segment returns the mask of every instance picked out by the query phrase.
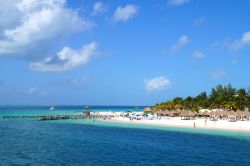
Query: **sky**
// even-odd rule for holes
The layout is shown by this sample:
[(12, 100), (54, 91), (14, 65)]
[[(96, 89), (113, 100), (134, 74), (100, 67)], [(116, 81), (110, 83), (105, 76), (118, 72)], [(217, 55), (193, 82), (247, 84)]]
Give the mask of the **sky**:
[(208, 92), (219, 83), (225, 85), (230, 83), (237, 88), (246, 88), (250, 87), (249, 67), (250, 57), (250, 0), (223, 0), (217, 1), (205, 0), (201, 1), (195, 0), (162, 0), (156, 1), (122, 0), (118, 1), (108, 0), (10, 0), (0, 2), (0, 105), (128, 105), (151, 105), (177, 97), (195, 96), (204, 91)]

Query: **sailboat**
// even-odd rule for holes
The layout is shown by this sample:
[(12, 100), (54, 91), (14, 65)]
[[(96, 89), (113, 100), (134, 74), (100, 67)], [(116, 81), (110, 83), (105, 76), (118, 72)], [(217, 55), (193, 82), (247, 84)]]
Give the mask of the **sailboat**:
[(50, 106), (50, 111), (54, 111), (55, 109), (55, 107), (53, 105), (51, 108)]

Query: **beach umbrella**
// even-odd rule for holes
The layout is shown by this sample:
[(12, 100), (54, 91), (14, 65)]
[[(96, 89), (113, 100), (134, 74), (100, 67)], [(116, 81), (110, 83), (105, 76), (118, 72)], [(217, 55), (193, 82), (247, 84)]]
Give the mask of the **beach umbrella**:
[(157, 114), (160, 115), (164, 112), (160, 109), (160, 110), (157, 111)]
[(250, 112), (248, 111), (246, 111), (246, 115), (249, 119), (250, 115)]
[(172, 116), (176, 116), (174, 115), (178, 114), (176, 110), (173, 110), (172, 112), (171, 110)]
[(239, 110), (237, 110), (236, 113), (239, 114), (242, 112)]
[(195, 117), (197, 114), (197, 112), (188, 110), (188, 116), (191, 117)]
[(226, 110), (225, 109), (222, 113), (222, 117), (223, 116), (227, 117), (229, 114), (230, 113)]
[(179, 109), (175, 110), (173, 112), (174, 115), (179, 116), (183, 110)]
[(205, 116), (209, 116), (210, 114), (208, 110), (205, 110), (202, 115)]
[(221, 109), (220, 111), (219, 109), (215, 111), (215, 116), (220, 116), (221, 114)]
[(189, 110), (185, 110), (181, 112), (180, 115), (180, 116), (185, 117), (194, 117), (198, 114), (195, 112), (193, 112)]
[(246, 110), (244, 111), (242, 111), (242, 116), (248, 117), (246, 116), (248, 116), (248, 112), (249, 114), (250, 112)]
[(170, 111), (166, 109), (167, 110), (164, 110), (165, 113), (169, 113)]
[(179, 114), (184, 110), (178, 109), (177, 108), (176, 113), (180, 113)]
[(227, 118), (228, 116), (228, 111), (226, 110), (221, 110), (220, 112), (220, 116), (223, 117)]
[(169, 114), (167, 114), (171, 117), (175, 116), (174, 115), (174, 111), (169, 111)]
[(216, 112), (216, 115), (219, 116), (223, 116), (223, 110), (220, 110)]
[(180, 113), (181, 118), (182, 117), (186, 117), (188, 113), (184, 110)]
[(212, 111), (208, 114), (211, 116), (215, 116), (215, 111)]
[(241, 111), (241, 115), (242, 117), (246, 116), (246, 111)]
[(163, 111), (162, 112), (162, 113), (164, 116), (169, 115), (169, 111), (167, 110)]
[(193, 116), (197, 116), (197, 112), (193, 111), (191, 112)]
[(210, 112), (209, 111), (211, 110), (207, 109), (200, 109), (198, 112), (202, 114), (206, 111)]
[(239, 117), (240, 117), (244, 116), (244, 112), (240, 110), (237, 110), (236, 112), (236, 116)]
[(190, 117), (191, 116), (191, 112), (187, 110), (182, 110), (180, 114), (180, 116), (185, 117)]
[(237, 117), (237, 113), (233, 111), (229, 111), (229, 116), (236, 117)]

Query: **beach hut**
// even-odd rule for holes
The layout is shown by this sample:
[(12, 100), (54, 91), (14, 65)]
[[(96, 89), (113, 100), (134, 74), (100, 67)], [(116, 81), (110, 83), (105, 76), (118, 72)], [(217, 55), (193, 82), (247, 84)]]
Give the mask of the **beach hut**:
[(205, 112), (210, 112), (210, 110), (208, 109), (202, 109), (198, 111), (201, 115), (202, 114)]
[(181, 112), (183, 112), (183, 110), (179, 109), (172, 111), (173, 116), (180, 116)]
[(209, 113), (210, 115), (210, 120), (213, 121), (217, 121), (218, 120), (218, 116), (216, 110), (215, 109), (213, 110)]
[(243, 112), (244, 116), (244, 120), (249, 120), (250, 114), (250, 112), (246, 110), (244, 111)]
[(153, 110), (149, 107), (145, 107), (143, 112), (147, 114), (147, 113), (151, 113), (152, 111)]
[(198, 115), (199, 114), (195, 111), (191, 111), (192, 116), (194, 116), (194, 117)]
[(163, 111), (163, 115), (165, 116), (169, 116), (170, 115), (170, 111), (166, 109), (167, 110)]
[(212, 111), (209, 113), (210, 117), (215, 116), (215, 111)]
[(205, 110), (202, 114), (203, 116), (208, 117), (210, 116), (210, 114), (209, 110)]
[(209, 114), (210, 110), (208, 109), (201, 109), (199, 110), (197, 115), (202, 116), (200, 117), (209, 116)]
[(158, 115), (162, 115), (163, 111), (161, 109), (156, 112)]
[(218, 108), (215, 112), (215, 116), (218, 118), (220, 118), (220, 117), (222, 113), (223, 112), (219, 109)]
[(174, 111), (169, 111), (168, 116), (173, 117), (174, 117)]
[(244, 117), (243, 113), (244, 115), (243, 111), (239, 110), (238, 109), (235, 113), (237, 120), (242, 120), (242, 118)]
[(158, 110), (156, 113), (158, 118), (161, 119), (161, 116), (163, 116), (163, 111), (162, 110)]
[(182, 120), (187, 118), (185, 117), (188, 117), (188, 112), (189, 111), (183, 110), (180, 114)]
[(235, 111), (231, 110), (230, 112), (229, 110), (228, 121), (231, 122), (236, 122), (237, 120), (237, 113)]
[(247, 120), (250, 120), (250, 111), (245, 111), (246, 113), (245, 112)]
[(249, 116), (248, 116), (250, 113), (250, 112), (246, 110), (244, 111), (237, 110), (237, 114), (239, 119), (243, 121), (250, 119), (249, 118)]
[(183, 110), (180, 114), (182, 120), (187, 120), (194, 119), (194, 118), (196, 115), (197, 114), (188, 110)]
[(230, 113), (226, 110), (224, 110), (221, 112), (222, 118), (223, 119), (228, 118), (229, 114)]

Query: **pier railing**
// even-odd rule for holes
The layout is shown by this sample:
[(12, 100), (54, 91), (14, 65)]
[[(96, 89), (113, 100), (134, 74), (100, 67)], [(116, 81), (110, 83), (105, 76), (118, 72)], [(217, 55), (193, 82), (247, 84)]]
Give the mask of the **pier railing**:
[(48, 115), (40, 116), (42, 115), (38, 115), (36, 116), (1, 116), (0, 118), (7, 119), (36, 119), (41, 121), (46, 120), (57, 120), (74, 119), (109, 119), (115, 116), (109, 115)]

